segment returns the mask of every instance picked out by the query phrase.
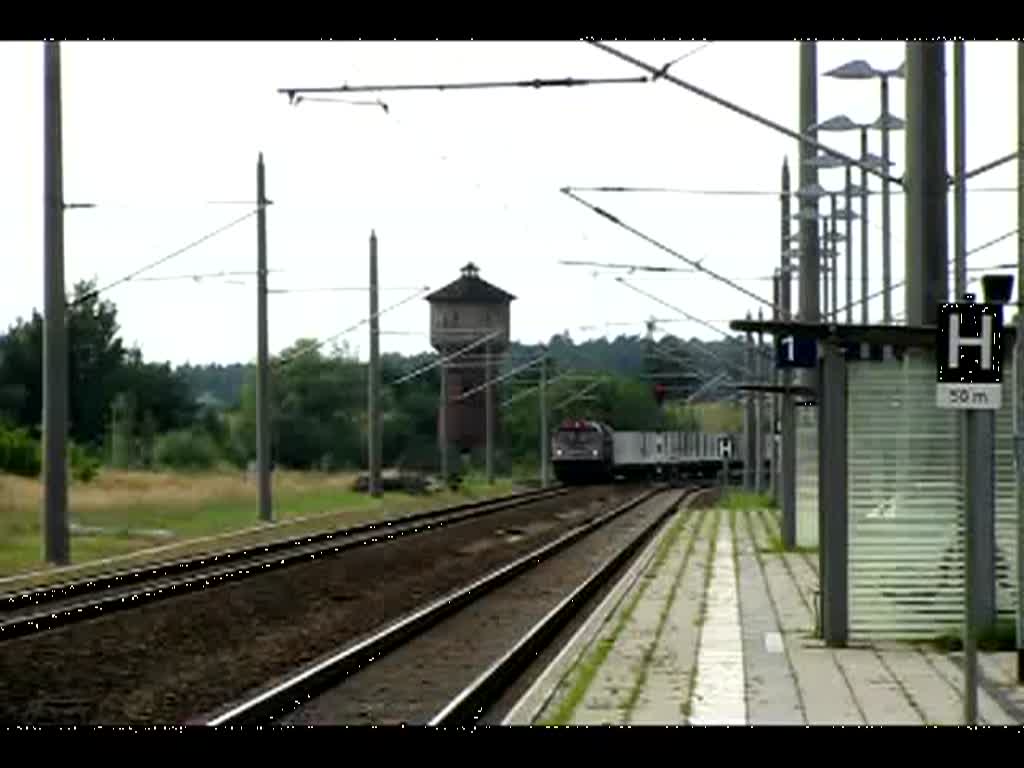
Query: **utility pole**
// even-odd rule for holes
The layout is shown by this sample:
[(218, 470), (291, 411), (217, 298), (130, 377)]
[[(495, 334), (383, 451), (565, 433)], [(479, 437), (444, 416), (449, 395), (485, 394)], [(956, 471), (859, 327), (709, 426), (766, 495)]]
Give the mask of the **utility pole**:
[(486, 385), (485, 389), (486, 455), (486, 481), (490, 486), (494, 481), (494, 409), (493, 360), (492, 347), (489, 343), (485, 348), (485, 365)]
[(59, 42), (47, 41), (44, 45), (44, 245), (45, 321), (43, 348), (44, 503), (42, 528), (44, 535), (43, 553), (46, 561), (56, 565), (70, 564), (70, 540), (67, 513), (67, 491), (68, 364), (63, 229), (64, 202), (63, 193), (61, 66)]
[(257, 293), (258, 349), (257, 374), (257, 459), (259, 510), (261, 520), (267, 522), (273, 521), (270, 466), (271, 430), (269, 407), (269, 362), (266, 216), (265, 170), (262, 152), (258, 156), (257, 173)]
[(440, 364), (440, 388), (439, 411), (440, 470), (442, 483), (447, 484), (449, 479), (448, 440), (448, 388), (447, 365), (442, 356)]
[(369, 492), (372, 497), (379, 497), (381, 492), (381, 445), (379, 407), (379, 386), (380, 382), (379, 355), (378, 283), (377, 242), (375, 231), (371, 231), (370, 245), (370, 353), (368, 375), (368, 436)]
[(548, 449), (549, 444), (548, 429), (548, 412), (546, 387), (547, 381), (547, 374), (546, 370), (548, 361), (545, 348), (545, 356), (540, 365), (539, 401), (540, 417), (540, 449), (541, 471), (541, 486), (545, 489), (548, 485), (548, 468), (549, 464)]

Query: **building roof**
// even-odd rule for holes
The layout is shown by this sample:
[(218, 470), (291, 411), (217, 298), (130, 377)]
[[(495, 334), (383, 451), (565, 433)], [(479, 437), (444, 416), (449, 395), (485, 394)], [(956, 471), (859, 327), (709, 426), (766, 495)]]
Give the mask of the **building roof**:
[(446, 302), (487, 303), (507, 303), (513, 301), (516, 297), (480, 278), (478, 267), (471, 262), (462, 268), (460, 278), (430, 294), (425, 298), (429, 302), (441, 301)]

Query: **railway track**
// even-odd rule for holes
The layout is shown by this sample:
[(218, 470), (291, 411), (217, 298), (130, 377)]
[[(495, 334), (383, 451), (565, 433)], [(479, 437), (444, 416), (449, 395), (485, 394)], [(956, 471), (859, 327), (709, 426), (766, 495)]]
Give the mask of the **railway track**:
[(692, 505), (707, 491), (696, 487), (685, 489), (647, 489), (581, 523), (545, 544), (442, 596), (255, 693), (190, 722), (216, 726), (255, 724), (411, 724), (456, 725), (476, 722), (493, 707), (543, 651), (615, 577), (680, 504)]
[(268, 569), (209, 588), (188, 590), (173, 599), (145, 601), (134, 610), (104, 612), (92, 621), (78, 621), (0, 642), (0, 723), (79, 725), (159, 725), (185, 722), (198, 713), (211, 711), (338, 649), (530, 552), (636, 494), (635, 486), (594, 486), (538, 498), (498, 511), (430, 527), (415, 535), (380, 535), (376, 544), (351, 547), (332, 556), (300, 559), (293, 567)]
[(422, 512), (390, 520), (300, 537), (292, 537), (261, 545), (195, 558), (158, 563), (141, 568), (108, 573), (82, 580), (21, 592), (0, 595), (0, 642), (63, 626), (187, 593), (333, 554), (359, 546), (371, 545), (453, 524), (571, 493), (569, 488), (558, 486)]

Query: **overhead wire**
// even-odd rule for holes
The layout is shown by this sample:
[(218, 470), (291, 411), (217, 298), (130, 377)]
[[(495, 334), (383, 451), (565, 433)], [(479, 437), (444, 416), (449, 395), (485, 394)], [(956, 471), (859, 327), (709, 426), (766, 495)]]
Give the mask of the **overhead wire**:
[(93, 289), (69, 303), (70, 308), (92, 299), (101, 294), (134, 279), (156, 267), (184, 254), (205, 242), (242, 223), (258, 213), (260, 208), (257, 208), (210, 232), (180, 248), (100, 288)]
[(372, 319), (377, 318), (423, 295), (429, 291), (429, 287), (425, 287), (410, 296), (383, 309), (379, 310), (376, 314), (367, 317), (339, 332), (314, 343), (301, 348), (290, 355), (277, 358), (274, 362), (275, 367), (281, 368), (290, 364), (300, 357), (315, 352), (328, 343), (348, 334), (369, 323)]
[(702, 263), (689, 258), (652, 237), (631, 226), (607, 211), (586, 201), (563, 188), (562, 190), (564, 194), (620, 227), (660, 249), (681, 260), (698, 270), (708, 275), (764, 305), (772, 309), (782, 310), (775, 306), (773, 302), (737, 284), (733, 281), (703, 266)]

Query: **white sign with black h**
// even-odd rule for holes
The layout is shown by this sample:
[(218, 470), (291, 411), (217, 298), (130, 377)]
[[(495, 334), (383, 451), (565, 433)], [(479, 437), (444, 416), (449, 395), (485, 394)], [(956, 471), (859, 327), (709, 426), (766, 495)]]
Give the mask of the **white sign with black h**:
[[(1001, 339), (1002, 325), (998, 307), (991, 305), (969, 304), (947, 304), (940, 307), (936, 350), (937, 374), (936, 404), (938, 408), (998, 410), (1001, 406)], [(974, 332), (963, 333), (962, 324), (970, 327)]]

